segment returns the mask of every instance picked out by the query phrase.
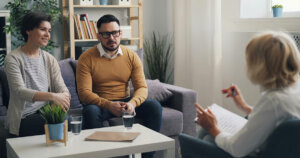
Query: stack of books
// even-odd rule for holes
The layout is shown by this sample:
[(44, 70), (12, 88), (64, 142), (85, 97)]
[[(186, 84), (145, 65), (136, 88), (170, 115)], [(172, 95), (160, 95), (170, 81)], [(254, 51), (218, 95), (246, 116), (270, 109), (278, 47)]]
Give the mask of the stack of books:
[(87, 14), (74, 14), (75, 32), (75, 39), (80, 39), (84, 40), (89, 39), (97, 39), (97, 35), (98, 31), (96, 21), (90, 20), (89, 19)]

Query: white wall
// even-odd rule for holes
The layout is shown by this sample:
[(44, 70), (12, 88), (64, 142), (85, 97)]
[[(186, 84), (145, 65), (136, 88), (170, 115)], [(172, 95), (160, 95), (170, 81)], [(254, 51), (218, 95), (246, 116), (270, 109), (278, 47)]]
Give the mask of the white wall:
[(144, 38), (146, 38), (154, 32), (167, 33), (173, 33), (174, 22), (173, 21), (173, 1), (171, 0), (143, 0), (143, 28)]

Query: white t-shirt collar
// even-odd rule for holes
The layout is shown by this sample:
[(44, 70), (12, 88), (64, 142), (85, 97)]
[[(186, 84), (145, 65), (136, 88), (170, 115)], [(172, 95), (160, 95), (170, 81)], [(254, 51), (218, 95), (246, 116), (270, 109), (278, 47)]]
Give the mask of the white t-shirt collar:
[(101, 44), (100, 42), (97, 46), (97, 48), (100, 53), (101, 58), (103, 55), (105, 58), (112, 59), (116, 57), (120, 54), (121, 55), (123, 55), (122, 48), (121, 50), (120, 45), (116, 54), (112, 56), (109, 55), (111, 54), (106, 53), (104, 49)]

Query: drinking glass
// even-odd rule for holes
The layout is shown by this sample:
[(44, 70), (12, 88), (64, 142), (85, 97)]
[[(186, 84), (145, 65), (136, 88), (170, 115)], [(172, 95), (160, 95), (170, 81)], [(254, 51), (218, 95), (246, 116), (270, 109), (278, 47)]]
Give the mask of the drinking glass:
[(124, 112), (122, 114), (122, 118), (124, 127), (128, 130), (132, 128), (134, 121), (134, 113)]
[(80, 134), (82, 127), (82, 116), (71, 116), (71, 130), (74, 135), (76, 135)]

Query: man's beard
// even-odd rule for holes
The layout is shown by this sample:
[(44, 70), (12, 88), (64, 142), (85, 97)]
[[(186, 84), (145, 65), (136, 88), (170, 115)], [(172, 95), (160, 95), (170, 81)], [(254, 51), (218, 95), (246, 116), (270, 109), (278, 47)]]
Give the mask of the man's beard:
[[(101, 44), (104, 49), (105, 50), (111, 52), (112, 52), (118, 49), (120, 45), (119, 43), (115, 48), (112, 48), (104, 46), (101, 42)], [(111, 41), (108, 42), (109, 45), (109, 42), (114, 42), (115, 43), (117, 42)]]

